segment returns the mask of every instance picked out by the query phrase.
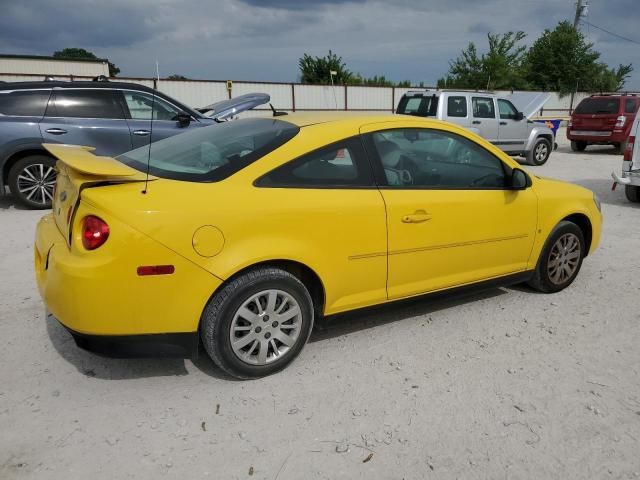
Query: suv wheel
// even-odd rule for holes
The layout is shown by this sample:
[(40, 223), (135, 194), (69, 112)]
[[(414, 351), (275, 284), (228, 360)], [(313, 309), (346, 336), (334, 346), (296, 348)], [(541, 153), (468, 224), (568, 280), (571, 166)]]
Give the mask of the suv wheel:
[(295, 359), (306, 343), (311, 332), (314, 319), (312, 298), (304, 285), (296, 276), (276, 268), (266, 267), (250, 271), (235, 278), (214, 295), (205, 308), (201, 319), (200, 334), (205, 349), (214, 362), (229, 375), (240, 379), (258, 378), (280, 371)]
[(580, 270), (583, 259), (586, 253), (585, 241), (581, 229), (575, 224), (568, 221), (562, 221), (550, 234), (541, 253), (534, 275), (528, 284), (535, 289), (545, 293), (553, 293), (564, 289), (572, 283)]
[(581, 151), (585, 150), (587, 146), (587, 142), (583, 141), (571, 141), (571, 150), (575, 152)]
[(631, 202), (637, 203), (640, 202), (640, 187), (638, 186), (630, 185), (626, 185), (625, 188), (625, 194), (627, 199)]
[(539, 138), (535, 143), (531, 151), (527, 152), (526, 157), (527, 163), (530, 165), (542, 165), (546, 163), (551, 153), (551, 143), (547, 139), (543, 138)]
[(35, 155), (21, 158), (14, 164), (9, 173), (8, 181), (11, 192), (18, 201), (28, 208), (33, 209), (45, 209), (51, 207), (53, 192), (56, 180), (55, 159), (44, 155)]

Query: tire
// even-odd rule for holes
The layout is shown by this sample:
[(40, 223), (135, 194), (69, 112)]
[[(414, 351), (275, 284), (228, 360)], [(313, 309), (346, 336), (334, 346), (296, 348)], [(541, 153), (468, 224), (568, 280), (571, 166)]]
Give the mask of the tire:
[(627, 141), (624, 141), (616, 145), (616, 147), (617, 153), (622, 154), (624, 154), (624, 152), (627, 146)]
[(12, 167), (9, 173), (8, 182), (11, 192), (20, 203), (30, 209), (46, 209), (51, 207), (56, 177), (55, 166), (56, 160), (46, 155), (32, 155), (18, 160)]
[[(567, 221), (561, 221), (549, 236), (542, 251), (532, 279), (527, 283), (533, 288), (545, 293), (552, 293), (560, 291), (567, 287), (573, 282), (580, 270), (586, 251), (586, 246), (581, 229), (574, 223)], [(552, 257), (557, 259), (558, 255), (562, 259), (560, 267), (564, 263), (567, 267), (558, 271), (559, 266), (554, 269), (550, 264)], [(568, 255), (577, 253), (577, 257), (570, 259), (562, 250), (563, 245), (569, 246)]]
[(630, 185), (626, 185), (625, 188), (625, 194), (627, 199), (631, 202), (636, 203), (640, 202), (640, 187), (638, 186)]
[[(306, 343), (312, 330), (314, 319), (313, 301), (305, 285), (295, 276), (285, 271), (271, 267), (263, 267), (245, 273), (232, 280), (213, 296), (205, 308), (201, 319), (200, 334), (205, 349), (213, 361), (227, 374), (240, 379), (260, 378), (281, 371), (296, 358)], [(277, 322), (295, 310), (295, 303), (298, 307), (299, 314)], [(280, 340), (286, 338), (292, 343), (288, 346)], [(281, 352), (275, 356), (276, 348)], [(284, 306), (283, 313), (277, 313)], [(274, 297), (273, 305), (268, 305)], [(241, 340), (251, 335), (251, 339)], [(234, 347), (232, 338), (237, 342)], [(273, 315), (278, 315), (274, 321)]]
[(587, 142), (583, 141), (571, 141), (571, 150), (575, 152), (579, 152), (585, 150), (587, 146)]
[(527, 164), (531, 165), (538, 166), (542, 165), (546, 163), (551, 153), (552, 149), (552, 145), (546, 138), (540, 138), (536, 140), (532, 149), (526, 153), (526, 160)]

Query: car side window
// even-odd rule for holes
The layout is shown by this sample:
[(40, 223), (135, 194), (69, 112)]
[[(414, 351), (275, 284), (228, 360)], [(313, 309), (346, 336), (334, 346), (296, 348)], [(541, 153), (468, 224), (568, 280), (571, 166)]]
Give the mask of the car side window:
[(505, 187), (505, 171), (502, 161), (484, 148), (473, 141), (459, 135), (441, 130), (408, 128), (382, 131), (371, 134), (371, 138), (384, 172), (383, 180), (387, 187), (403, 189), (421, 188), (440, 189), (501, 189)]
[(472, 100), (473, 116), (476, 118), (495, 118), (495, 111), (494, 102), (492, 98), (484, 97), (473, 97)]
[(447, 102), (447, 116), (452, 117), (467, 117), (467, 106), (466, 97), (462, 96), (449, 96)]
[(515, 120), (517, 116), (518, 110), (514, 107), (512, 103), (506, 100), (502, 99), (498, 99), (498, 107), (499, 111), (500, 119), (508, 119)]
[(0, 116), (30, 116), (41, 117), (44, 115), (46, 107), (50, 94), (50, 90), (36, 90), (34, 91), (15, 91), (6, 93), (0, 92)]
[(636, 112), (636, 100), (634, 99), (627, 99), (625, 102), (625, 113), (631, 114)]
[(322, 148), (291, 161), (279, 167), (260, 178), (256, 183), (257, 186), (272, 187), (330, 188), (343, 188), (369, 186), (373, 186), (372, 173), (359, 138), (351, 138)]
[(179, 112), (179, 109), (170, 104), (160, 97), (151, 95), (146, 93), (127, 91), (123, 91), (125, 101), (132, 119), (149, 120), (152, 118), (152, 107), (153, 109), (153, 120), (175, 120)]
[(115, 95), (109, 89), (101, 90), (81, 89), (77, 90), (67, 89), (54, 90), (54, 91), (46, 111), (46, 117), (90, 118), (103, 119), (124, 119), (124, 114), (122, 108)]

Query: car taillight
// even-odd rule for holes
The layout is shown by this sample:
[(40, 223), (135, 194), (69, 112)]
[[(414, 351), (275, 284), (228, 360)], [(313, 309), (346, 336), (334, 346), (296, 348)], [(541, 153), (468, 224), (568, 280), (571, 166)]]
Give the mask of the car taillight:
[(623, 128), (626, 122), (626, 117), (623, 115), (619, 116), (618, 116), (616, 120), (615, 127), (613, 128)]
[(635, 136), (629, 136), (627, 142), (624, 152), (624, 155), (623, 160), (626, 161), (632, 161), (632, 154), (634, 147), (635, 140)]
[(568, 122), (567, 128), (571, 129), (570, 128), (572, 127), (573, 123), (572, 119), (571, 121), (570, 119)]
[(103, 245), (107, 240), (109, 236), (109, 227), (101, 218), (91, 215), (90, 215), (83, 218), (82, 223), (82, 242), (85, 249), (89, 250), (93, 250)]

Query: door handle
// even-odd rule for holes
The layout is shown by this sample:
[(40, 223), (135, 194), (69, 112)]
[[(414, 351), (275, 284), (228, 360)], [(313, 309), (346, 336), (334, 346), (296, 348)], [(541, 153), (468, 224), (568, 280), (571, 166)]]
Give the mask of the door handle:
[(476, 125), (481, 124), (481, 121), (477, 120), (473, 120), (475, 121), (472, 121), (472, 124)]
[(59, 128), (49, 128), (51, 129), (47, 129), (46, 132), (55, 135), (62, 135), (67, 133), (67, 131), (63, 129)]
[(506, 121), (502, 121), (501, 120), (500, 125), (506, 126), (507, 124), (507, 122)]
[(423, 210), (418, 210), (412, 214), (406, 215), (402, 217), (402, 223), (421, 223), (431, 219), (431, 215)]
[(133, 131), (133, 134), (139, 136), (148, 136), (150, 133), (150, 131), (146, 130), (137, 130)]

